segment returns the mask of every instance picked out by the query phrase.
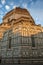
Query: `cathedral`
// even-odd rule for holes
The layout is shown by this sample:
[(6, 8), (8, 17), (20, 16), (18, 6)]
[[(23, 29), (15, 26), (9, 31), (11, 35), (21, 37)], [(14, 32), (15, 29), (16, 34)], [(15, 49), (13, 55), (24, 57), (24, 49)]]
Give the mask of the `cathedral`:
[(16, 7), (16, 8), (12, 10), (6, 14), (5, 15), (3, 18), (3, 21), (0, 25), (0, 63), (39, 63), (43, 62), (43, 27), (39, 24), (40, 25), (36, 25), (34, 20), (27, 9), (22, 8), (18, 7)]

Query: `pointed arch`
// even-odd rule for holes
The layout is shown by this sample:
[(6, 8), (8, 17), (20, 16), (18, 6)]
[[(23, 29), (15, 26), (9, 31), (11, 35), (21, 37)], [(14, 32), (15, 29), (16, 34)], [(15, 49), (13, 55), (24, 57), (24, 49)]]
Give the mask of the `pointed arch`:
[(27, 27), (23, 27), (22, 30), (22, 36), (28, 36), (28, 31)]

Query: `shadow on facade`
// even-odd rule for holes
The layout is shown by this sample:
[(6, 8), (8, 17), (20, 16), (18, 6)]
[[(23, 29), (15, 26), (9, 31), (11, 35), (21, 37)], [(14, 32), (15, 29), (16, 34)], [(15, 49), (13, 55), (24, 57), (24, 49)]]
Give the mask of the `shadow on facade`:
[(12, 30), (9, 30), (5, 32), (2, 40), (0, 40), (0, 46), (1, 44), (0, 49), (0, 63), (20, 63), (18, 64), (23, 63), (31, 63), (29, 64), (34, 63), (32, 64), (37, 63), (43, 63), (43, 32), (41, 32), (37, 34), (30, 36), (32, 37), (28, 36), (22, 36), (18, 33), (14, 34), (13, 35)]

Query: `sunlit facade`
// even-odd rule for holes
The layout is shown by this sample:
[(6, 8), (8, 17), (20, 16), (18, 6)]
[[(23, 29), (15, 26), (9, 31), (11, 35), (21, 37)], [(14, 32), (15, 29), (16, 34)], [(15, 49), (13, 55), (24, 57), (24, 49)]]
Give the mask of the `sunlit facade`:
[(40, 26), (42, 25), (36, 25), (32, 17), (29, 12), (25, 9), (23, 9), (19, 7), (16, 8), (6, 14), (3, 18), (3, 22), (4, 23), (0, 24), (0, 63), (31, 63), (34, 62), (32, 63), (37, 62), (43, 62), (43, 27)]

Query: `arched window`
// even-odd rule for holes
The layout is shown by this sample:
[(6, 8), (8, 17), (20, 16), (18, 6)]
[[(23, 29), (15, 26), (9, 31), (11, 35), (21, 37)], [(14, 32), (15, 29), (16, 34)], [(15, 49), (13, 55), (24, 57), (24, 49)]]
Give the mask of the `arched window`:
[(32, 43), (32, 47), (35, 47), (35, 43), (34, 36), (31, 36)]
[(0, 58), (0, 62), (1, 64), (1, 60)]
[(11, 48), (11, 37), (9, 37), (9, 48)]
[(28, 31), (26, 27), (23, 27), (22, 30), (22, 36), (27, 36), (28, 35)]

